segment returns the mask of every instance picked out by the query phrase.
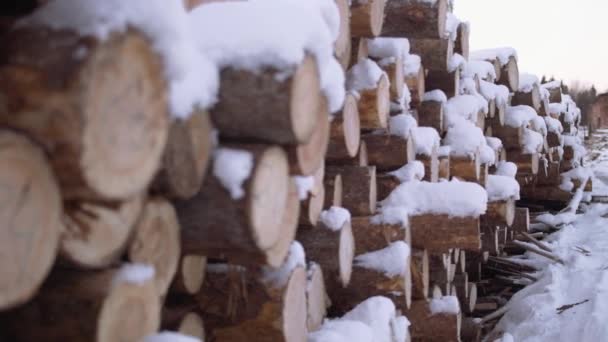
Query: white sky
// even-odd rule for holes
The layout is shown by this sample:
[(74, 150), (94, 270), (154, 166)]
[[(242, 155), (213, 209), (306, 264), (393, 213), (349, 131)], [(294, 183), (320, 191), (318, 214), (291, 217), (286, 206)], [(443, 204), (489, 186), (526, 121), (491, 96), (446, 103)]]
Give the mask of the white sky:
[(463, 20), (469, 21), (471, 25), (471, 50), (507, 46), (513, 47), (518, 51), (520, 71), (537, 74), (539, 78), (544, 74), (563, 79), (569, 83), (575, 79), (588, 83), (594, 83), (600, 92), (608, 90), (608, 0), (454, 0), (456, 16)]

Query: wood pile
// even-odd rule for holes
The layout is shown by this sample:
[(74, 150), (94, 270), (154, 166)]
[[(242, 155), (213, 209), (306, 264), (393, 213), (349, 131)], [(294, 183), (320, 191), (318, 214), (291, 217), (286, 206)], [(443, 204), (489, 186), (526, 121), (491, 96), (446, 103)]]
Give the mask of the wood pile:
[[(171, 91), (159, 53), (144, 32), (134, 29), (113, 33), (104, 40), (74, 32), (25, 25), (3, 35), (0, 63), (0, 139), (0, 250), (6, 251), (0, 263), (0, 341), (138, 341), (163, 329), (213, 341), (318, 341), (353, 328), (375, 336), (381, 330), (363, 317), (376, 313), (392, 341), (481, 341), (509, 297), (533, 279), (531, 267), (508, 258), (527, 251), (555, 258), (542, 242), (541, 228), (555, 228), (537, 212), (556, 208), (576, 211), (582, 195), (593, 187), (583, 168), (584, 149), (579, 140), (580, 111), (559, 84), (541, 84), (533, 75), (519, 74), (516, 51), (508, 48), (468, 52), (469, 25), (455, 19), (449, 1), (386, 0), (334, 1), (339, 18), (331, 58), (345, 76), (338, 85), (345, 98), (338, 107), (323, 75), (328, 72), (318, 55), (304, 54), (296, 65), (271, 65), (260, 69), (241, 67), (235, 62), (220, 65), (216, 104), (193, 107), (181, 118), (173, 114)], [(202, 15), (207, 7), (248, 6), (238, 1), (206, 7), (207, 1), (188, 1), (187, 7)]]

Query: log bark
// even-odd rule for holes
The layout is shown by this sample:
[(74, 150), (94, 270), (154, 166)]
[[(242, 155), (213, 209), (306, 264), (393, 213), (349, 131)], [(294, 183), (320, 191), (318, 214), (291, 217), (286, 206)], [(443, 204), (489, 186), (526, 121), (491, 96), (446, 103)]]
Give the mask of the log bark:
[(3, 273), (0, 277), (0, 311), (25, 302), (35, 295), (53, 265), (58, 249), (63, 228), (61, 220), (62, 205), (60, 191), (56, 180), (41, 149), (30, 142), (27, 138), (5, 130), (0, 130), (0, 137), (0, 216), (0, 249), (5, 256), (0, 259), (0, 269)]
[(514, 221), (512, 228), (516, 233), (527, 232), (529, 231), (530, 222), (529, 209), (527, 208), (516, 208), (515, 212)]
[(369, 58), (369, 52), (367, 44), (367, 39), (365, 38), (351, 37), (351, 54), (349, 64), (349, 69), (356, 64), (361, 61), (365, 59)]
[(341, 174), (337, 174), (329, 175), (326, 174), (324, 180), (325, 193), (323, 209), (328, 209), (333, 206), (341, 207), (343, 200), (343, 185), (342, 178)]
[(477, 342), (481, 342), (482, 336), (482, 327), (480, 324), (476, 323), (475, 318), (467, 317), (462, 320), (461, 335), (462, 341)]
[(307, 279), (308, 283), (306, 292), (307, 300), (307, 328), (308, 332), (312, 332), (318, 330), (321, 326), (327, 314), (327, 308), (331, 305), (331, 301), (326, 292), (323, 272), (321, 266), (313, 262), (308, 265)]
[(339, 162), (348, 159), (354, 158), (357, 154), (360, 144), (360, 121), (357, 106), (357, 101), (355, 96), (347, 93), (341, 114), (335, 116), (331, 122), (330, 129), (330, 136), (326, 159), (331, 162)]
[(351, 35), (355, 37), (374, 37), (379, 35), (382, 31), (383, 23), (385, 20), (384, 16), (386, 0), (369, 0), (371, 1), (353, 0), (351, 6), (351, 14), (350, 25)]
[(221, 71), (221, 75), (218, 103), (211, 110), (211, 116), (214, 124), (224, 137), (240, 139), (255, 139), (260, 141), (281, 144), (303, 144), (308, 142), (312, 136), (317, 123), (317, 113), (323, 102), (320, 86), (318, 67), (314, 58), (307, 56), (300, 65), (292, 68), (291, 77), (284, 77), (286, 70), (279, 70), (272, 68), (267, 68), (260, 72), (256, 72), (227, 68)]
[(131, 262), (151, 265), (155, 268), (154, 279), (156, 288), (160, 297), (164, 296), (167, 292), (177, 270), (180, 255), (180, 229), (176, 215), (175, 210), (172, 205), (161, 198), (154, 198), (147, 201), (143, 208), (141, 216), (135, 226), (133, 239), (129, 247), (128, 256)]
[(547, 162), (541, 160), (539, 164), (539, 171), (536, 180), (536, 184), (540, 186), (559, 186), (561, 183), (560, 162), (557, 161), (553, 162), (548, 162), (548, 164), (544, 164)]
[(194, 295), (199, 292), (202, 287), (206, 270), (207, 262), (207, 257), (193, 254), (188, 254), (181, 257), (178, 269), (172, 283), (170, 292), (175, 293), (189, 295)]
[(459, 54), (463, 56), (465, 60), (469, 60), (469, 53), (470, 25), (465, 22), (461, 22), (458, 27), (457, 32), (457, 36), (454, 49), (454, 52)]
[(518, 91), (514, 93), (511, 99), (511, 105), (513, 106), (522, 105), (526, 105), (531, 107), (538, 111), (541, 109), (542, 101), (539, 87), (535, 84), (531, 92), (524, 92)]
[[(157, 171), (167, 136), (169, 121), (167, 97), (161, 64), (153, 49), (142, 36), (132, 31), (112, 35), (102, 42), (90, 37), (82, 37), (69, 30), (27, 29), (12, 30), (1, 42), (3, 49), (0, 58), (0, 93), (3, 100), (0, 106), (0, 126), (9, 127), (24, 133), (39, 143), (45, 151), (61, 187), (63, 199), (119, 200), (143, 192)], [(87, 53), (77, 54), (84, 49)]]
[[(410, 52), (421, 56), (422, 63), (427, 70), (434, 71), (442, 71), (447, 72), (449, 68), (449, 63), (453, 53), (453, 42), (449, 39), (409, 39), (410, 43)], [(427, 84), (427, 89), (432, 89), (428, 86)]]
[(321, 191), (316, 194), (312, 194), (308, 196), (305, 200), (301, 201), (299, 223), (305, 225), (316, 226), (320, 215), (324, 207), (325, 201), (325, 190), (322, 185)]
[(410, 327), (410, 333), (412, 337), (412, 341), (439, 342), (455, 342), (460, 341), (460, 336), (461, 314), (439, 314), (433, 315), (430, 310), (429, 303), (423, 300), (412, 302), (410, 309), (404, 312), (405, 315), (412, 324)]
[(519, 71), (517, 59), (513, 55), (509, 59), (508, 63), (501, 67), (500, 77), (498, 81), (498, 84), (504, 85), (508, 87), (511, 92), (515, 92), (519, 90)]
[(548, 90), (550, 95), (549, 98), (549, 102), (552, 103), (561, 103), (562, 101), (562, 89), (561, 87), (558, 87), (554, 88), (550, 88), (546, 90)]
[(346, 166), (342, 167), (334, 166), (328, 166), (326, 169), (326, 177), (334, 177), (339, 174), (341, 175), (343, 187), (342, 192), (342, 206), (350, 211), (352, 216), (365, 216), (372, 215), (376, 209), (377, 195), (376, 172), (375, 166), (367, 167)]
[(101, 268), (109, 266), (120, 258), (125, 250), (135, 228), (135, 224), (141, 213), (144, 201), (144, 196), (140, 195), (128, 200), (117, 202), (97, 203), (82, 201), (66, 201), (63, 222), (65, 228), (61, 237), (60, 254), (63, 260), (83, 268)]
[(350, 19), (351, 15), (348, 0), (335, 0), (335, 3), (338, 9), (339, 17), (340, 17), (339, 34), (334, 44), (334, 54), (342, 66), (344, 71), (346, 71), (349, 65), (350, 57), (352, 48), (351, 44)]
[(389, 78), (390, 88), (390, 99), (393, 101), (399, 101), (403, 96), (404, 86), (404, 82), (403, 61), (401, 56), (395, 56), (394, 60), (391, 60), (387, 62), (383, 61), (379, 62), (380, 68), (387, 74)]
[(450, 175), (453, 177), (457, 177), (462, 180), (467, 181), (478, 183), (480, 181), (481, 171), (481, 166), (479, 160), (481, 158), (475, 157), (472, 159), (468, 157), (458, 157), (450, 156)]
[(228, 191), (214, 175), (209, 175), (205, 180), (198, 194), (189, 200), (179, 200), (174, 203), (182, 230), (182, 248), (184, 253), (205, 255), (211, 257), (226, 257), (233, 262), (279, 265), (286, 254), (277, 254), (272, 248), (279, 241), (283, 231), (296, 228), (282, 226), (283, 215), (292, 215), (285, 206), (289, 197), (289, 187), (288, 168), (285, 154), (280, 148), (257, 145), (232, 145), (233, 147), (251, 152), (253, 159), (253, 167), (250, 175), (243, 185), (245, 194), (241, 198), (233, 199)]
[[(123, 280), (116, 269), (92, 272), (81, 272), (56, 269), (46, 281), (37, 297), (25, 305), (13, 310), (0, 314), (0, 339), (8, 341), (91, 341), (109, 342), (114, 341), (139, 341), (148, 335), (156, 332), (160, 323), (160, 301), (153, 281), (144, 281), (140, 283), (133, 283)], [(25, 321), (36, 328), (23, 328)]]
[(479, 218), (471, 217), (461, 218), (442, 215), (427, 214), (410, 216), (410, 226), (412, 237), (412, 245), (414, 248), (425, 249), (432, 253), (446, 253), (452, 248), (459, 248), (471, 251), (477, 251), (481, 248)]
[(355, 250), (355, 254), (358, 255), (383, 249), (387, 247), (392, 243), (398, 241), (403, 241), (409, 244), (408, 239), (411, 239), (409, 227), (398, 224), (393, 225), (389, 224), (375, 224), (371, 222), (371, 217), (353, 217), (351, 220), (352, 233), (356, 242)]
[(548, 132), (547, 135), (547, 143), (549, 148), (551, 148), (558, 147), (562, 145), (562, 138), (560, 134), (555, 132)]
[(523, 187), (521, 193), (522, 199), (541, 202), (545, 201), (558, 202), (565, 206), (569, 203), (572, 198), (572, 193), (562, 190), (556, 186), (536, 186), (534, 187)]
[(201, 111), (195, 111), (187, 120), (175, 119), (171, 124), (166, 145), (163, 154), (160, 167), (151, 186), (153, 192), (161, 193), (164, 197), (187, 199), (195, 195), (199, 190), (204, 179), (211, 153), (212, 145), (212, 128), (208, 113)]
[(415, 160), (414, 144), (411, 136), (406, 139), (398, 136), (387, 134), (364, 134), (361, 139), (366, 143), (368, 163), (376, 167), (379, 172), (387, 172), (394, 171), (402, 167), (409, 162)]
[(384, 128), (387, 128), (388, 124), (388, 119), (390, 108), (390, 84), (387, 76), (383, 75), (379, 80), (376, 88), (359, 92), (358, 108), (360, 120), (361, 129), (366, 130), (372, 130)]
[(412, 300), (426, 300), (429, 294), (430, 274), (429, 258), (428, 253), (426, 250), (413, 249), (411, 255), (411, 266), (410, 266), (412, 282)]
[(516, 164), (518, 168), (518, 175), (525, 174), (530, 174), (534, 175), (538, 174), (539, 168), (539, 158), (540, 158), (538, 153), (528, 154), (524, 154), (517, 150), (511, 150), (507, 152), (507, 160)]
[(444, 116), (444, 107), (442, 102), (434, 101), (423, 101), (418, 108), (418, 122), (419, 126), (424, 127), (433, 127), (440, 133), (444, 133), (444, 124), (443, 120)]
[(327, 151), (330, 137), (330, 128), (329, 115), (327, 111), (327, 103), (324, 97), (315, 115), (316, 124), (311, 137), (306, 143), (295, 145), (290, 145), (286, 148), (289, 164), (291, 174), (308, 176), (313, 174), (322, 164)]
[[(284, 279), (279, 282), (270, 282), (256, 272), (247, 270), (241, 267), (220, 265), (216, 268), (209, 266), (203, 290), (196, 297), (199, 306), (204, 313), (205, 327), (210, 340), (223, 341), (243, 341), (250, 340), (254, 335), (256, 341), (272, 342), (277, 341), (305, 341), (306, 331), (306, 270), (299, 266), (289, 271)], [(213, 272), (208, 271), (213, 268)]]
[(401, 186), (401, 181), (396, 177), (389, 174), (380, 174), (376, 176), (377, 186), (377, 197), (379, 200), (383, 200), (387, 198), (400, 184)]
[(522, 127), (514, 128), (514, 127), (498, 125), (492, 125), (492, 135), (497, 138), (501, 139), (503, 143), (503, 147), (508, 150), (519, 149), (521, 145), (521, 141), (523, 140), (524, 128)]
[(441, 0), (434, 2), (430, 2), (411, 0), (400, 0), (394, 1), (392, 0), (387, 2), (385, 10), (385, 17), (381, 35), (385, 37), (427, 38), (436, 39), (443, 38), (445, 34), (448, 9), (448, 2), (445, 0)]
[(407, 86), (411, 96), (410, 107), (413, 109), (419, 108), (418, 107), (423, 98), (425, 91), (426, 93), (425, 74), (424, 67), (421, 65), (417, 72), (413, 74), (405, 74), (405, 85)]
[(337, 293), (341, 291), (351, 283), (352, 267), (355, 250), (355, 243), (351, 227), (350, 222), (346, 222), (339, 231), (334, 231), (323, 226), (315, 228), (299, 227), (296, 238), (302, 245), (306, 252), (307, 259), (320, 265), (324, 272), (326, 290), (332, 301)]
[(458, 68), (454, 71), (450, 72), (446, 69), (429, 70), (427, 74), (425, 79), (425, 83), (426, 89), (433, 90), (442, 90), (446, 94), (447, 98), (451, 98), (460, 94), (460, 68)]
[(416, 155), (416, 160), (417, 160), (423, 163), (425, 171), (424, 181), (433, 182), (433, 183), (438, 182), (439, 178), (439, 160), (437, 154), (437, 149), (435, 149), (431, 156), (423, 155)]
[(506, 225), (510, 227), (512, 226), (514, 221), (516, 208), (515, 207), (515, 201), (512, 197), (510, 199), (498, 201), (492, 201), (488, 202), (487, 206), (487, 210), (485, 214), (481, 218), (483, 224), (494, 225)]

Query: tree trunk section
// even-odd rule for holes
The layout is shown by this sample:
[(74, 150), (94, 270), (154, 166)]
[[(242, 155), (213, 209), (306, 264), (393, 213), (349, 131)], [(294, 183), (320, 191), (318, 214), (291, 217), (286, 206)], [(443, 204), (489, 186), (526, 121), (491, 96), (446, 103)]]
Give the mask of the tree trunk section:
[(446, 69), (442, 69), (430, 70), (427, 74), (425, 79), (425, 83), (426, 89), (431, 90), (441, 90), (446, 94), (447, 98), (451, 98), (460, 94), (460, 69), (458, 68), (454, 71), (450, 72)]
[(380, 174), (376, 176), (377, 186), (377, 197), (379, 200), (383, 200), (387, 198), (398, 186), (402, 184), (400, 180), (394, 176), (389, 174)]
[(382, 28), (381, 35), (385, 37), (424, 38), (435, 39), (443, 38), (445, 34), (448, 9), (448, 2), (445, 0), (440, 0), (432, 2), (412, 0), (391, 0), (386, 3), (384, 24)]
[(453, 155), (450, 159), (450, 174), (452, 177), (456, 177), (464, 181), (479, 183), (481, 174), (481, 167), (478, 156), (472, 159), (468, 157), (455, 157)]
[[(410, 51), (414, 54), (420, 55), (422, 62), (426, 69), (433, 71), (439, 71), (448, 72), (449, 67), (449, 63), (453, 54), (453, 42), (449, 39), (428, 39), (422, 38), (420, 39), (409, 39), (410, 43)], [(426, 89), (432, 89), (428, 84)]]
[(309, 264), (308, 268), (307, 277), (308, 284), (306, 293), (307, 297), (307, 326), (308, 332), (312, 332), (318, 330), (321, 326), (327, 314), (327, 309), (330, 305), (331, 301), (327, 294), (325, 287), (325, 283), (322, 268), (314, 262)]
[(334, 166), (328, 166), (326, 171), (327, 176), (331, 178), (337, 175), (341, 175), (343, 187), (342, 192), (342, 206), (350, 211), (353, 216), (368, 216), (374, 214), (376, 209), (377, 195), (376, 172), (375, 166), (368, 167), (346, 166), (342, 167)]
[(443, 103), (435, 101), (423, 101), (418, 108), (418, 125), (422, 127), (431, 127), (436, 129), (440, 133), (444, 132), (444, 124), (443, 120), (444, 116), (444, 110)]
[(424, 66), (421, 65), (418, 71), (413, 74), (405, 75), (405, 84), (408, 88), (411, 96), (410, 107), (413, 109), (417, 109), (422, 100), (426, 91), (425, 76)]
[(517, 59), (513, 56), (511, 56), (507, 64), (501, 67), (500, 77), (498, 80), (498, 84), (507, 86), (511, 92), (515, 92), (519, 90), (519, 71)]
[(205, 272), (207, 264), (207, 258), (204, 256), (192, 254), (182, 255), (179, 265), (179, 267), (172, 283), (170, 292), (175, 293), (189, 295), (194, 295), (199, 292), (202, 287), (204, 280)]
[(334, 44), (334, 53), (337, 59), (342, 66), (344, 71), (348, 69), (351, 52), (351, 43), (350, 20), (351, 14), (348, 0), (334, 0), (338, 10), (340, 18), (339, 34)]
[(357, 154), (360, 144), (360, 121), (356, 97), (351, 94), (347, 94), (341, 114), (335, 116), (331, 122), (330, 129), (330, 135), (329, 144), (326, 157), (326, 160), (337, 162), (354, 158)]
[(289, 145), (286, 150), (290, 167), (290, 174), (310, 176), (319, 168), (323, 161), (327, 152), (330, 136), (330, 128), (329, 115), (327, 111), (327, 104), (324, 97), (316, 113), (316, 124), (312, 135), (306, 143), (295, 145)]
[(360, 126), (362, 130), (372, 130), (386, 128), (388, 127), (388, 119), (390, 108), (390, 86), (388, 78), (386, 75), (382, 75), (375, 89), (364, 90), (359, 93), (358, 108), (360, 120)]
[(469, 58), (469, 51), (470, 25), (465, 22), (461, 22), (458, 27), (457, 32), (457, 36), (454, 49), (454, 52), (459, 54), (463, 56), (468, 62)]
[(365, 37), (372, 38), (378, 36), (382, 31), (383, 23), (385, 20), (384, 16), (386, 0), (353, 0), (350, 8), (351, 12), (350, 25), (351, 35), (354, 37)]
[(410, 265), (412, 282), (412, 299), (417, 300), (426, 300), (429, 294), (430, 274), (429, 257), (427, 251), (422, 249), (413, 249), (411, 257), (411, 267)]
[(410, 332), (413, 341), (436, 342), (460, 342), (460, 334), (461, 314), (440, 314), (432, 315), (428, 302), (424, 300), (413, 301), (410, 309), (404, 312), (405, 316), (411, 321)]
[(524, 154), (517, 150), (511, 150), (507, 152), (507, 160), (516, 164), (518, 168), (518, 175), (527, 174), (535, 175), (538, 174), (539, 168), (539, 153), (528, 154)]
[(362, 140), (366, 143), (368, 163), (376, 167), (377, 171), (388, 172), (398, 170), (409, 162), (415, 160), (414, 144), (410, 136), (405, 140), (402, 137), (388, 134), (367, 134), (362, 136)]
[(404, 227), (401, 225), (379, 224), (373, 224), (371, 221), (371, 217), (355, 217), (351, 219), (352, 232), (356, 243), (355, 250), (355, 254), (358, 255), (384, 249), (394, 242), (403, 241), (409, 244), (408, 239), (410, 236), (409, 227)]
[(424, 214), (426, 215), (416, 215), (410, 216), (410, 226), (412, 237), (412, 247), (420, 249), (425, 249), (432, 253), (446, 253), (452, 248), (459, 248), (471, 251), (477, 251), (481, 248), (479, 218), (473, 217), (459, 218), (446, 215)]
[(542, 101), (539, 88), (536, 84), (531, 92), (524, 92), (518, 91), (514, 93), (511, 99), (511, 105), (513, 106), (522, 105), (526, 105), (534, 108), (537, 112), (541, 110)]
[(514, 221), (515, 215), (515, 200), (511, 198), (507, 200), (496, 201), (492, 202), (488, 202), (487, 206), (487, 210), (485, 214), (481, 218), (483, 224), (488, 225), (506, 225), (510, 227), (512, 226)]

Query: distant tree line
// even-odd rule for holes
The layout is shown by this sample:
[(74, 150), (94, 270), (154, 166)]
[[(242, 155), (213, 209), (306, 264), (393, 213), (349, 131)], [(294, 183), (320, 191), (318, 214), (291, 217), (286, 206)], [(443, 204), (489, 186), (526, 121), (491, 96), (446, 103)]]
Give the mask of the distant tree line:
[[(588, 122), (587, 118), (593, 104), (598, 94), (596, 88), (593, 84), (589, 85), (583, 82), (577, 80), (572, 82), (569, 86), (562, 82), (562, 92), (571, 96), (581, 110), (582, 116), (582, 122), (585, 126)], [(553, 81), (556, 79), (552, 76), (548, 78), (544, 75), (541, 80), (541, 84)]]

